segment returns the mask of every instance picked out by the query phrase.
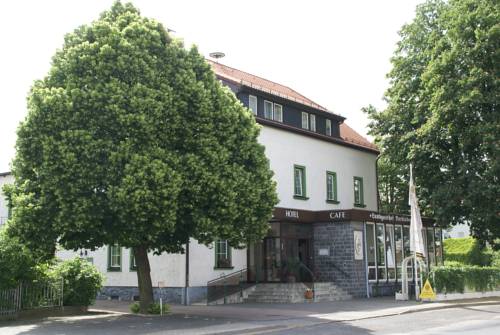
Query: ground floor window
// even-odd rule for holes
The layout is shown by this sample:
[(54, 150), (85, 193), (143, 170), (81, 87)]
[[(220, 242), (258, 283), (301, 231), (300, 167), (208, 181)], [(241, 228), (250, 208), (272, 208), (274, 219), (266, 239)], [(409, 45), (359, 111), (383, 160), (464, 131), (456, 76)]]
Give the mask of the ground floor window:
[(121, 260), (122, 256), (121, 251), (121, 247), (118, 245), (111, 245), (109, 246), (108, 247), (108, 271), (121, 271)]
[[(367, 263), (368, 279), (371, 281), (384, 281), (401, 280), (402, 268), (402, 261), (407, 257), (412, 255), (410, 248), (410, 230), (409, 225), (399, 225), (380, 223), (366, 223), (366, 241)], [(442, 230), (439, 228), (428, 227), (423, 229), (423, 236), (427, 252), (427, 256), (426, 261), (429, 267), (443, 264), (442, 237)], [(407, 276), (409, 280), (413, 279), (413, 262), (409, 262), (407, 269)]]
[(227, 240), (219, 240), (215, 241), (215, 268), (222, 268), (220, 269), (232, 268), (231, 253), (231, 248), (228, 244)]

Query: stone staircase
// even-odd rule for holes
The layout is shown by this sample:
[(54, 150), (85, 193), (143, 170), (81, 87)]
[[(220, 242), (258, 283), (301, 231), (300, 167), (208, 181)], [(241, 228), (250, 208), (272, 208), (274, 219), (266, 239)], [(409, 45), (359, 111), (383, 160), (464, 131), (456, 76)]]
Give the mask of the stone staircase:
[[(256, 285), (251, 292), (248, 293), (248, 296), (243, 299), (243, 302), (250, 303), (296, 303), (313, 302), (312, 300), (305, 299), (304, 294), (306, 290), (310, 286), (303, 283), (262, 283)], [(352, 298), (347, 292), (333, 283), (327, 282), (314, 283), (315, 295), (314, 302), (348, 300)]]

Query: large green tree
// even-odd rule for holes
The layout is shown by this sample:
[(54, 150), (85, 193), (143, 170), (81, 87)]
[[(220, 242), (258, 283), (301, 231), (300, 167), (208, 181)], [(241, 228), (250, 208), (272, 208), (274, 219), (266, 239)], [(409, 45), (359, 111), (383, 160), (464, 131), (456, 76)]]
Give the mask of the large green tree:
[[(389, 73), (390, 87), (386, 93), (388, 105), (384, 111), (378, 111), (371, 107), (365, 109), (371, 119), (370, 130), (383, 151), (383, 161), (392, 168), (387, 170), (393, 180), (408, 180), (408, 164), (413, 161), (419, 194), (425, 214), (432, 216), (442, 225), (469, 223), (473, 235), (484, 241), (494, 242), (500, 235), (500, 113), (498, 109), (500, 70), (500, 7), (497, 0), (430, 0), (418, 7), (414, 21), (404, 26), (400, 32), (401, 38), (392, 60), (393, 70)], [(403, 204), (405, 199), (401, 196), (394, 201)], [(407, 186), (403, 185), (405, 191), (399, 190), (401, 195), (406, 195)], [(395, 182), (396, 187), (400, 189), (402, 184)]]
[(153, 299), (148, 252), (181, 252), (190, 237), (208, 245), (217, 238), (227, 239), (230, 245), (237, 247), (265, 236), (277, 197), (271, 171), (262, 146), (257, 141), (259, 127), (251, 114), (228, 89), (221, 85), (202, 55), (193, 47), (187, 51), (180, 41), (172, 38), (160, 23), (142, 16), (132, 5), (117, 2), (90, 25), (82, 26), (66, 36), (63, 48), (55, 53), (49, 75), (34, 84), (29, 96), (27, 117), (18, 130), (17, 151), (13, 166), (15, 184), (10, 193), (13, 205), (13, 213), (9, 231), (33, 248), (43, 247), (50, 255), (58, 243), (67, 249), (94, 248), (115, 243), (134, 249), (142, 311), (146, 309)]

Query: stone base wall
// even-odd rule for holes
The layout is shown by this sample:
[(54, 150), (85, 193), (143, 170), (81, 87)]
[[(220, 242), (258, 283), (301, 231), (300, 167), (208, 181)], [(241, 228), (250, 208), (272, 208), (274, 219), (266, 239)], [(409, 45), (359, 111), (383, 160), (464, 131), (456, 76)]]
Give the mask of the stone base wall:
[[(387, 296), (395, 296), (395, 293), (401, 291), (401, 283), (391, 282), (383, 282), (375, 283), (375, 282), (369, 284), (370, 293), (370, 297)], [(414, 288), (412, 283), (409, 283), (409, 292), (411, 292), (411, 295), (414, 296)]]
[[(366, 253), (363, 254), (363, 260), (354, 260), (354, 230), (363, 232), (363, 250), (364, 248), (364, 225), (360, 222), (351, 222), (333, 223), (329, 222), (327, 223), (317, 223), (313, 224), (314, 252), (314, 262), (317, 281), (332, 282), (339, 286), (354, 297), (366, 297), (367, 293), (366, 282), (366, 270), (365, 263)], [(328, 250), (327, 254), (324, 253)]]
[[(132, 301), (138, 300), (139, 296), (139, 292), (138, 287), (128, 286), (104, 286), (97, 296), (97, 300), (109, 300)], [(158, 301), (161, 297), (165, 303), (176, 304), (181, 304), (185, 303), (185, 287), (166, 287), (164, 288), (153, 288), (154, 301)], [(207, 291), (207, 287), (188, 287), (189, 304), (206, 301)]]

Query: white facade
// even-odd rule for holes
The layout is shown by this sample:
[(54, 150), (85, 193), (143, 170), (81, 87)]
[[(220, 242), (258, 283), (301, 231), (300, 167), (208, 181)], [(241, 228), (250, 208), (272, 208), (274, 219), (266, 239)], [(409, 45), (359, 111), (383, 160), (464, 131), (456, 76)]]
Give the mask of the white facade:
[[(274, 178), (277, 183), (277, 191), (279, 199), (278, 207), (282, 207), (309, 210), (324, 210), (345, 209), (354, 208), (354, 196), (353, 177), (363, 177), (365, 210), (377, 211), (377, 192), (375, 167), (377, 155), (348, 147), (297, 134), (289, 131), (263, 126), (258, 141), (265, 146), (266, 155), (270, 161), (270, 165), (275, 174)], [(293, 179), (294, 165), (306, 166), (306, 193), (308, 200), (294, 199)], [(337, 190), (339, 204), (326, 203), (326, 171), (336, 172), (337, 178)]]
[[(371, 153), (268, 126), (262, 126), (259, 142), (265, 146), (266, 155), (270, 161), (270, 166), (274, 173), (279, 201), (278, 207), (309, 210), (349, 209), (354, 207), (353, 177), (363, 177), (364, 201), (366, 210), (376, 211), (376, 177), (375, 173), (376, 155)], [(206, 286), (208, 281), (233, 272), (245, 269), (247, 265), (247, 254), (246, 249), (239, 250), (232, 248), (232, 269), (216, 269), (214, 249), (199, 244), (191, 239), (189, 269), (190, 276), (189, 281), (190, 286)], [(169, 287), (185, 287), (186, 258), (185, 254), (164, 254), (157, 256), (150, 254), (152, 282), (155, 286), (160, 282)], [(85, 257), (92, 258), (93, 262), (106, 277), (105, 286), (137, 286), (137, 273), (130, 269), (130, 249), (122, 248), (121, 271), (108, 271), (108, 246), (93, 251), (87, 250)], [(306, 190), (307, 200), (294, 199), (293, 178), (294, 165), (306, 166)], [(337, 184), (338, 204), (326, 203), (326, 171), (336, 172)], [(82, 250), (74, 251), (61, 250), (56, 255), (63, 259), (79, 257)], [(0, 211), (2, 217), (7, 217), (7, 203), (2, 197)], [(11, 175), (0, 177), (0, 183), (14, 182)]]

